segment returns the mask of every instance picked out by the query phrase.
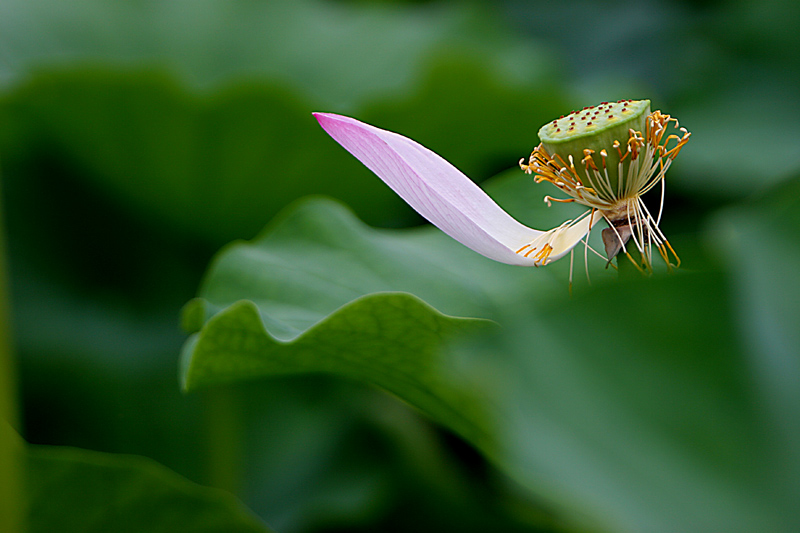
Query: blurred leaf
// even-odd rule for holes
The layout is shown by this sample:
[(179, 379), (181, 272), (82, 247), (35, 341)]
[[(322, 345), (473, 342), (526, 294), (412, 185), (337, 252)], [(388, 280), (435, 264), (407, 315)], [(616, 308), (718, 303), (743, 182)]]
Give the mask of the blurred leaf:
[(730, 45), (733, 52), (746, 61), (750, 60), (762, 64), (768, 61), (775, 74), (793, 76), (795, 81), (800, 81), (797, 77), (800, 58), (793, 52), (800, 44), (800, 36), (797, 31), (797, 24), (800, 19), (800, 4), (787, 0), (765, 0), (757, 2), (745, 0), (738, 0), (723, 4), (727, 9), (720, 9), (710, 28), (717, 38)]
[[(794, 387), (800, 349), (793, 326), (799, 314), (794, 305), (771, 300), (782, 296), (774, 275), (761, 272), (769, 290), (741, 290), (736, 283), (753, 284), (752, 273), (729, 277), (712, 267), (708, 273), (683, 272), (671, 277), (601, 283), (570, 300), (564, 292), (543, 291), (546, 270), (505, 269), (496, 264), (460, 288), (463, 278), (482, 261), (452, 255), (446, 273), (433, 268), (443, 254), (459, 253), (431, 231), (381, 232), (365, 230), (329, 204), (317, 202), (301, 205), (252, 245), (233, 245), (214, 263), (199, 299), (189, 305), (187, 314), (198, 316), (199, 305), (210, 318), (184, 349), (184, 374), (191, 386), (286, 372), (326, 372), (363, 380), (384, 387), (467, 438), (533, 493), (553, 503), (579, 526), (622, 531), (767, 530), (790, 531), (800, 523), (793, 495), (800, 493), (796, 439), (800, 420)], [(796, 187), (776, 192), (765, 202), (734, 218), (756, 238), (762, 230), (780, 240), (763, 242), (776, 251), (780, 242), (800, 242)], [(441, 342), (431, 342), (426, 350), (408, 344), (408, 338), (430, 339), (431, 317), (444, 318), (410, 295), (376, 291), (406, 290), (448, 314), (492, 318), (504, 325), (488, 339), (470, 341), (454, 352), (443, 351)], [(424, 312), (426, 327), (407, 330), (402, 339), (380, 337), (375, 331), (396, 332)], [(774, 355), (760, 371), (753, 342)], [(772, 306), (775, 321), (747, 317)], [(519, 271), (533, 272), (524, 284), (514, 277)], [(737, 247), (731, 256), (746, 257), (748, 253)], [(357, 331), (365, 323), (380, 326)]]
[(476, 442), (485, 441), (480, 409), (457, 391), (450, 391), (442, 381), (435, 356), (443, 342), (457, 335), (478, 329), (481, 323), (474, 320), (452, 318), (439, 313), (414, 297), (403, 293), (386, 293), (359, 299), (339, 310), (288, 344), (272, 337), (265, 330), (258, 307), (248, 300), (235, 303), (209, 320), (202, 332), (187, 343), (183, 357), (183, 385), (188, 391), (207, 385), (287, 373), (328, 372), (377, 384), (421, 408), (436, 419)]
[[(445, 310), (459, 310), (459, 316), (491, 317), (497, 310), (498, 301), (514, 298), (520, 284), (541, 287), (543, 295), (550, 291), (566, 293), (565, 263), (545, 269), (517, 269), (489, 261), (432, 228), (391, 232), (368, 229), (341, 206), (322, 200), (310, 200), (286, 211), (253, 243), (235, 243), (219, 253), (200, 293), (201, 299), (190, 302), (184, 309), (183, 322), (188, 331), (203, 331), (185, 347), (185, 376), (191, 389), (226, 380), (257, 379), (261, 375), (315, 371), (328, 367), (338, 375), (368, 381), (368, 373), (385, 387), (428, 407), (429, 414), (450, 419), (447, 425), (461, 432), (478, 433), (479, 413), (470, 421), (445, 409), (452, 402), (467, 402), (459, 396), (448, 398), (440, 385), (438, 398), (407, 388), (407, 373), (424, 382), (439, 364), (434, 349), (445, 339), (471, 329), (475, 321), (444, 316), (409, 294), (386, 291), (413, 291)], [(380, 505), (397, 505), (397, 497), (409, 497), (386, 483), (397, 478), (381, 478), (368, 466), (376, 459), (365, 451), (343, 465), (326, 462), (335, 451), (330, 442), (352, 422), (330, 407), (345, 396), (337, 389), (316, 392), (317, 403), (291, 409), (294, 400), (288, 394), (299, 385), (282, 386), (283, 379), (265, 389), (275, 407), (264, 417), (287, 431), (269, 430), (270, 439), (291, 440), (287, 450), (273, 450), (280, 463), (268, 467), (270, 457), (253, 458), (265, 479), (250, 482), (266, 491), (279, 490), (263, 510), (253, 494), (246, 500), (281, 530), (312, 520), (335, 494), (311, 487), (330, 486), (332, 472), (346, 472), (349, 490), (357, 479), (369, 485), (373, 509), (377, 499), (390, 498)], [(496, 492), (473, 494), (475, 484), (448, 470), (442, 471), (443, 457), (428, 458), (430, 442), (422, 446), (414, 424), (391, 429), (402, 434), (403, 447), (414, 445), (398, 469), (403, 479), (416, 469), (422, 469), (408, 490), (421, 500), (410, 505), (423, 514), (432, 489), (438, 502), (425, 520), (429, 524), (463, 524), (462, 530), (480, 530), (479, 524), (502, 524), (507, 532), (520, 526), (506, 516), (508, 510), (492, 509), (501, 497)], [(488, 185), (496, 199), (531, 222), (556, 225), (563, 221), (561, 209), (547, 209), (540, 199), (544, 192), (518, 169)], [(415, 357), (403, 363), (403, 375), (396, 375), (398, 354), (413, 353)], [(235, 337), (246, 348), (233, 352), (227, 342)], [(274, 441), (261, 439), (254, 447), (275, 447)], [(361, 401), (353, 397), (361, 410), (377, 400)], [(448, 505), (461, 519), (445, 518)], [(275, 501), (287, 501), (286, 509), (274, 509)], [(398, 515), (392, 523), (406, 523)], [(486, 480), (477, 485), (486, 491)], [(455, 484), (445, 490), (448, 479)], [(386, 417), (387, 405), (379, 410)], [(281, 478), (286, 484), (274, 487)], [(535, 513), (537, 524), (544, 519)], [(325, 468), (323, 476), (315, 468)]]
[[(566, 292), (565, 260), (545, 269), (525, 269), (497, 263), (477, 254), (430, 226), (400, 231), (379, 230), (367, 227), (345, 208), (327, 199), (306, 199), (286, 209), (252, 243), (236, 242), (223, 249), (212, 263), (198, 296), (204, 301), (190, 303), (183, 311), (184, 328), (197, 331), (212, 314), (242, 299), (253, 300), (261, 311), (268, 333), (283, 341), (292, 340), (317, 322), (344, 305), (369, 294), (400, 291), (415, 294), (440, 311), (455, 316), (490, 318), (502, 306), (518, 297), (520, 285), (524, 285), (545, 295), (551, 292)], [(486, 184), (486, 192), (522, 222), (541, 228), (553, 227), (583, 211), (579, 206), (546, 207), (541, 199), (547, 191), (518, 170), (502, 174)]]
[[(277, 373), (295, 373), (322, 367), (359, 379), (379, 376), (382, 386), (401, 395), (413, 397), (462, 431), (478, 435), (474, 420), (463, 420), (450, 405), (455, 399), (443, 394), (444, 400), (426, 392), (438, 379), (434, 354), (445, 339), (483, 326), (487, 322), (447, 316), (407, 292), (422, 294), (444, 311), (460, 309), (460, 316), (491, 316), (492, 298), (469, 272), (427, 242), (432, 232), (410, 230), (410, 243), (402, 236), (366, 228), (342, 208), (326, 200), (304, 202), (252, 244), (236, 244), (223, 252), (208, 275), (201, 297), (187, 304), (183, 320), (198, 329), (198, 316), (215, 314), (185, 346), (183, 376), (186, 388)], [(459, 255), (472, 258), (474, 275), (493, 263), (464, 248)], [(451, 272), (450, 278), (433, 280), (425, 272)], [(399, 365), (398, 358), (409, 352), (417, 355)], [(425, 388), (407, 383), (432, 380)], [(451, 246), (446, 237), (434, 233), (436, 238)]]
[(713, 247), (727, 264), (735, 285), (734, 298), (738, 305), (734, 319), (741, 329), (743, 342), (748, 349), (751, 372), (774, 425), (778, 432), (777, 438), (784, 455), (784, 476), (800, 480), (800, 398), (800, 332), (797, 326), (800, 316), (800, 280), (795, 272), (800, 261), (800, 178), (795, 178), (749, 204), (725, 210), (712, 220), (709, 235)]
[[(404, 133), (430, 142), (479, 180), (515, 163), (535, 142), (527, 120), (545, 121), (562, 106), (554, 87), (552, 62), (543, 49), (500, 26), (491, 10), (474, 5), (382, 6), (348, 6), (318, 1), (236, 3), (216, 1), (120, 4), (83, 0), (65, 5), (47, 0), (0, 5), (0, 31), (4, 36), (10, 94), (0, 102), (0, 154), (12, 178), (23, 179), (45, 161), (52, 161), (87, 181), (135, 216), (159, 225), (177, 226), (184, 234), (209, 238), (216, 245), (237, 237), (251, 236), (282, 207), (298, 197), (314, 193), (340, 198), (372, 225), (405, 226), (415, 220), (409, 209), (321, 132), (309, 113), (324, 111), (386, 117), (383, 127), (400, 126)], [(460, 137), (451, 136), (453, 120), (468, 126)], [(401, 101), (401, 121), (392, 108)], [(330, 179), (334, 167), (339, 179)]]
[(24, 464), (25, 454), (24, 442), (5, 417), (0, 419), (0, 530), (10, 533), (24, 533), (23, 525), (27, 507), (27, 495), (24, 490), (25, 462)]
[[(387, 226), (407, 225), (415, 219), (410, 209), (368, 171), (325, 135), (311, 115), (312, 105), (287, 88), (271, 83), (242, 83), (208, 94), (193, 94), (168, 75), (147, 70), (131, 71), (85, 68), (41, 73), (0, 100), (0, 150), (9, 180), (22, 181), (43, 173), (58, 184), (71, 176), (124, 209), (122, 214), (154, 227), (177, 229), (179, 234), (218, 243), (253, 234), (284, 206), (302, 195), (323, 194), (343, 200), (371, 224)], [(451, 54), (429, 64), (423, 79), (424, 89), (397, 109), (394, 100), (377, 101), (365, 115), (374, 117), (377, 125), (402, 131), (434, 147), (475, 178), (483, 178), (503, 168), (514, 167), (536, 141), (531, 123), (541, 123), (563, 106), (553, 90), (539, 89), (532, 98), (528, 86), (507, 87), (495, 80), (484, 60), (475, 61)]]
[[(559, 266), (542, 269), (524, 269), (496, 263), (480, 256), (431, 227), (395, 232), (368, 228), (340, 206), (328, 200), (314, 199), (301, 202), (273, 222), (262, 235), (250, 243), (234, 243), (222, 251), (212, 265), (197, 298), (184, 307), (182, 323), (189, 332), (200, 331), (185, 345), (183, 376), (187, 388), (254, 376), (267, 359), (257, 353), (266, 349), (288, 359), (277, 367), (263, 367), (261, 373), (302, 372), (304, 356), (324, 360), (339, 351), (386, 349), (388, 354), (371, 356), (381, 365), (391, 360), (389, 354), (414, 348), (424, 361), (452, 333), (481, 326), (471, 317), (490, 319), (502, 308), (519, 297), (521, 285), (538, 292), (543, 299), (553, 291), (566, 293), (566, 284)], [(499, 202), (512, 204), (511, 212), (524, 208), (531, 189), (537, 189), (525, 175), (518, 171), (490, 184), (490, 190)], [(521, 219), (560, 220), (538, 200)], [(229, 342), (236, 342), (248, 355), (232, 364), (238, 349), (230, 350)], [(335, 346), (317, 346), (318, 340), (336, 336)], [(325, 356), (296, 354), (317, 349), (331, 352)], [(390, 323), (397, 323), (397, 330), (386, 329)], [(361, 370), (348, 369), (360, 377)], [(341, 361), (340, 370), (349, 363)], [(531, 216), (544, 211), (547, 215)]]
[(713, 221), (708, 254), (725, 260), (723, 272), (711, 267), (708, 273), (685, 273), (665, 279), (637, 280), (578, 293), (569, 301), (555, 297), (546, 313), (531, 305), (516, 309), (503, 322), (503, 331), (485, 343), (464, 348), (462, 375), (473, 375), (471, 382), (495, 399), (498, 440), (507, 447), (499, 459), (511, 475), (536, 493), (597, 522), (612, 531), (795, 531), (800, 525), (796, 494), (800, 493), (800, 408), (796, 385), (800, 380), (800, 338), (795, 327), (800, 317), (800, 284), (792, 272), (800, 258), (800, 180), (796, 179), (753, 202), (723, 211)]
[[(190, 331), (199, 331), (184, 346), (182, 375), (186, 389), (273, 374), (295, 373), (322, 368), (357, 379), (378, 379), (383, 387), (400, 395), (413, 397), (438, 419), (442, 417), (458, 432), (467, 432), (480, 439), (480, 420), (452, 412), (452, 403), (465, 402), (457, 394), (451, 398), (441, 390), (437, 397), (426, 391), (437, 386), (438, 349), (444, 341), (485, 325), (469, 317), (491, 319), (505, 305), (519, 297), (520, 286), (537, 287), (542, 298), (551, 291), (566, 293), (566, 283), (558, 266), (542, 269), (516, 268), (489, 261), (431, 227), (397, 232), (369, 229), (338, 205), (322, 199), (302, 202), (282, 216), (252, 243), (235, 243), (224, 250), (213, 263), (197, 299), (185, 306), (182, 323)], [(497, 198), (516, 196), (519, 208), (520, 190), (535, 188), (528, 177), (516, 170), (512, 179), (499, 180), (491, 188)], [(428, 375), (432, 381), (420, 390), (406, 387), (410, 375), (425, 383)], [(539, 199), (529, 212), (549, 211)], [(410, 353), (415, 357), (400, 365), (396, 359)]]
[[(473, 450), (447, 432), (437, 431), (430, 422), (382, 390), (346, 379), (328, 375), (304, 375), (271, 378), (267, 387), (262, 380), (238, 384), (234, 390), (247, 393), (239, 403), (241, 411), (249, 413), (247, 445), (248, 454), (241, 462), (246, 465), (246, 484), (239, 497), (280, 533), (336, 530), (341, 531), (450, 531), (479, 532), (496, 529), (506, 532), (531, 531), (530, 527), (509, 509), (511, 499), (506, 478), (487, 466)], [(553, 518), (540, 512), (534, 518), (541, 524), (553, 523)], [(233, 387), (219, 387), (199, 394), (230, 391)]]
[(143, 532), (264, 532), (269, 531), (261, 522), (230, 494), (194, 484), (156, 463), (143, 457), (107, 454), (73, 448), (30, 446), (28, 453), (28, 486), (31, 505), (29, 516), (29, 529), (31, 533), (59, 531), (64, 532)]
[(550, 312), (520, 308), (505, 323), (504, 334), (468, 348), (474, 384), (495, 400), (493, 412), (498, 441), (505, 446), (498, 459), (513, 478), (578, 519), (611, 531), (792, 531), (800, 521), (792, 496), (798, 493), (797, 477), (785, 476), (786, 452), (776, 435), (751, 373), (751, 365), (741, 344), (738, 327), (732, 320), (731, 289), (718, 273), (681, 275), (665, 279), (637, 280), (581, 294), (572, 300), (554, 301)]
[[(326, 199), (306, 199), (289, 208), (272, 222), (259, 237), (250, 243), (236, 242), (223, 249), (212, 263), (199, 294), (201, 300), (190, 303), (183, 313), (184, 326), (190, 331), (199, 330), (207, 318), (244, 298), (255, 302), (262, 315), (267, 333), (283, 342), (290, 342), (330, 314), (364, 296), (399, 291), (414, 294), (441, 312), (452, 316), (490, 318), (503, 306), (517, 298), (521, 284), (544, 295), (552, 291), (566, 293), (566, 285), (556, 286), (555, 280), (564, 281), (564, 261), (546, 269), (517, 268), (489, 260), (472, 251), (430, 226), (400, 231), (370, 229), (339, 204)], [(547, 208), (541, 200), (546, 191), (518, 169), (487, 183), (486, 191), (501, 205), (508, 206), (510, 213), (526, 223), (545, 228), (556, 226), (583, 209), (570, 206)]]
[(769, 84), (762, 84), (759, 74), (741, 68), (730, 75), (737, 80), (723, 89), (711, 92), (702, 99), (685, 105), (676, 116), (694, 135), (675, 161), (675, 180), (686, 189), (728, 198), (742, 198), (767, 191), (771, 187), (800, 173), (800, 132), (792, 120), (800, 111), (800, 101), (795, 86), (783, 84), (776, 80)]
[(227, 2), (216, 0), (181, 0), (170, 2), (107, 3), (100, 0), (78, 0), (67, 4), (54, 0), (8, 0), (0, 5), (0, 34), (4, 35), (3, 58), (0, 81), (16, 82), (40, 66), (87, 62), (118, 65), (156, 65), (176, 72), (192, 85), (207, 86), (242, 76), (270, 79), (294, 88), (318, 104), (345, 111), (369, 99), (407, 92), (416, 81), (421, 63), (434, 51), (459, 47), (505, 69), (506, 76), (522, 80), (543, 63), (536, 48), (499, 24), (493, 11), (475, 4), (451, 4), (420, 6), (350, 6), (319, 0), (300, 0), (273, 2)]
[[(311, 115), (311, 107), (289, 92), (271, 85), (240, 85), (209, 96), (190, 95), (169, 77), (145, 71), (124, 73), (101, 70), (64, 71), (39, 76), (7, 97), (0, 110), (5, 115), (0, 133), (0, 148), (11, 176), (21, 180), (42, 163), (42, 152), (74, 168), (73, 173), (94, 182), (94, 187), (108, 194), (133, 214), (155, 226), (166, 223), (184, 233), (221, 243), (241, 235), (254, 235), (266, 219), (297, 197), (317, 192), (336, 196), (356, 207), (367, 219), (387, 224), (408, 216), (409, 210), (390, 191), (327, 138)], [(340, 171), (345, 180), (331, 180), (326, 170), (329, 165)]]

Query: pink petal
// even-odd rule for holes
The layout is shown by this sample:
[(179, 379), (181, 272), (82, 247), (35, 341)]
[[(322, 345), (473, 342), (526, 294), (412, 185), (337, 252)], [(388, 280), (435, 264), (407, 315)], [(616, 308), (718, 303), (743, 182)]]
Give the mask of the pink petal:
[[(528, 257), (515, 252), (538, 237), (542, 243), (546, 233), (522, 225), (499, 207), (483, 190), (447, 161), (421, 145), (403, 136), (368, 125), (352, 118), (326, 113), (313, 113), (324, 130), (378, 176), (420, 214), (450, 236), (475, 251), (494, 260), (509, 264), (530, 266), (538, 263), (533, 254)], [(578, 243), (588, 230), (600, 217), (590, 221), (586, 219), (559, 235), (556, 247), (550, 257), (550, 262), (562, 256)]]

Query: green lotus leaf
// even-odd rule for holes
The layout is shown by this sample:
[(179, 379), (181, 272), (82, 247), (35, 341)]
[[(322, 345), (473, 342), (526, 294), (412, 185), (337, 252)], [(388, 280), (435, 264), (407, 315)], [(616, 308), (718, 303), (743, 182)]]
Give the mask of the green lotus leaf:
[[(297, 206), (251, 244), (237, 243), (222, 252), (210, 269), (198, 299), (188, 304), (184, 318), (195, 334), (185, 346), (183, 376), (188, 387), (289, 372), (325, 372), (382, 386), (467, 439), (532, 494), (548, 502), (576, 527), (615, 531), (794, 530), (800, 521), (794, 501), (800, 464), (795, 445), (800, 418), (797, 408), (798, 346), (796, 327), (800, 287), (791, 271), (799, 240), (797, 180), (755, 202), (720, 212), (691, 267), (670, 276), (597, 282), (569, 297), (566, 291), (546, 290), (558, 278), (545, 269), (506, 268), (465, 253), (431, 228), (390, 232), (367, 229), (335, 204), (317, 200)], [(744, 261), (756, 241), (763, 262)], [(501, 327), (472, 327), (487, 322), (455, 316), (490, 319)], [(517, 187), (511, 179), (503, 183), (509, 193)], [(406, 335), (428, 345), (411, 344)]]
[(103, 453), (73, 448), (49, 446), (28, 446), (27, 451), (27, 469), (26, 473), (29, 501), (29, 520), (28, 529), (31, 533), (60, 532), (171, 532), (244, 533), (269, 532), (268, 528), (254, 515), (229, 493), (195, 484), (153, 461), (144, 457)]

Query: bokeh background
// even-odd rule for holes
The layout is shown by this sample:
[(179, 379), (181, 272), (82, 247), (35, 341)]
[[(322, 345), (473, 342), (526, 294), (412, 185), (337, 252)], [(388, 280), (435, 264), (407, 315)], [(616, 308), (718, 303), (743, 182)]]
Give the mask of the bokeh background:
[[(179, 310), (195, 294), (211, 258), (226, 242), (252, 238), (284, 207), (311, 193), (338, 198), (369, 224), (391, 229), (423, 222), (370, 173), (323, 133), (311, 111), (343, 113), (409, 136), (438, 152), (479, 183), (513, 167), (533, 149), (540, 125), (575, 108), (621, 98), (647, 98), (694, 133), (669, 174), (664, 227), (689, 269), (702, 267), (716, 249), (707, 242), (709, 220), (728, 206), (745, 205), (800, 178), (800, 4), (789, 0), (685, 1), (444, 2), (298, 0), (288, 1), (195, 1), (1, 0), (0, 5), (0, 164), (20, 432), (28, 442), (147, 456), (198, 483), (231, 491), (280, 533), (331, 531), (552, 531), (569, 529), (563, 517), (545, 503), (533, 508), (515, 485), (466, 443), (387, 394), (362, 384), (324, 376), (296, 376), (183, 394), (177, 381), (178, 355), (186, 336), (179, 327)], [(759, 262), (758, 233), (753, 234), (752, 253), (740, 260)], [(789, 295), (798, 288), (792, 278), (783, 280)]]

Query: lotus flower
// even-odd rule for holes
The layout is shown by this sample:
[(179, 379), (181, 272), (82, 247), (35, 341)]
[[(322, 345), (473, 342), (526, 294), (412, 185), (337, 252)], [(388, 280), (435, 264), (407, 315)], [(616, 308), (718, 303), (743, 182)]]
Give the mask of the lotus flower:
[(658, 111), (651, 113), (649, 100), (623, 100), (583, 109), (545, 125), (538, 131), (541, 141), (527, 161), (521, 159), (520, 166), (526, 173), (535, 174), (535, 182), (548, 181), (570, 197), (565, 199), (545, 197), (545, 202), (579, 202), (590, 209), (581, 216), (546, 232), (530, 228), (512, 218), (472, 181), (440, 156), (410, 139), (345, 116), (323, 113), (314, 114), (325, 131), (377, 175), (422, 216), (454, 239), (490, 259), (509, 264), (527, 266), (545, 265), (568, 254), (589, 232), (599, 220), (605, 219), (610, 227), (602, 232), (609, 263), (621, 250), (633, 261), (626, 248), (629, 239), (633, 238), (645, 269), (650, 269), (654, 245), (670, 267), (668, 251), (680, 262), (658, 226), (662, 213), (653, 218), (640, 198), (659, 183), (663, 184), (666, 171), (691, 134), (681, 127), (682, 136), (664, 134), (671, 121), (678, 128), (677, 120)]
[(412, 140), (395, 133), (380, 129), (348, 117), (325, 113), (314, 113), (316, 118), (327, 133), (371, 170), (422, 216), (450, 236), (473, 250), (493, 260), (513, 265), (530, 266), (544, 265), (565, 255), (577, 244), (602, 217), (596, 212), (566, 222), (557, 228), (545, 232), (530, 228), (518, 222), (502, 209), (476, 184), (443, 158)]

